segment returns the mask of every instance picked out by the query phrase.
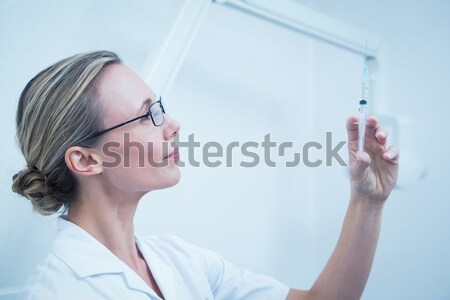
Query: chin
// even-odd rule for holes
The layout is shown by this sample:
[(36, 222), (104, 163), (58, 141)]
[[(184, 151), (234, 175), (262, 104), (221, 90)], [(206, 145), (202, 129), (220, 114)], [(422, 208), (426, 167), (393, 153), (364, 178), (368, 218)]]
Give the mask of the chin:
[(145, 190), (150, 191), (155, 190), (159, 190), (169, 188), (176, 185), (180, 181), (181, 173), (179, 167), (172, 167), (164, 169), (159, 169), (159, 172), (147, 174), (143, 177), (148, 179), (144, 182), (141, 183), (145, 185)]
[(181, 173), (178, 167), (177, 168), (168, 174), (167, 179), (167, 184), (166, 188), (171, 187), (175, 185), (180, 181), (181, 177)]

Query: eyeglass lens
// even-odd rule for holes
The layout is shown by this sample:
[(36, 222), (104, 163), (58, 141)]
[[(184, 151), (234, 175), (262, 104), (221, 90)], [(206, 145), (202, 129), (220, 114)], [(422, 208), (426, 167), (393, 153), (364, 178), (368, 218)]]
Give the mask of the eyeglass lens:
[(164, 112), (162, 105), (163, 104), (159, 101), (155, 103), (149, 109), (154, 122), (156, 126), (159, 126), (163, 124), (164, 120), (163, 112)]

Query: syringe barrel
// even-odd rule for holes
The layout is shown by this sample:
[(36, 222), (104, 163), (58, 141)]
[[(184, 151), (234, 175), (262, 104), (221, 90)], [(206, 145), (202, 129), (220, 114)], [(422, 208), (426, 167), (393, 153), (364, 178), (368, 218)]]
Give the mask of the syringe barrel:
[(367, 105), (367, 100), (361, 99), (359, 102), (359, 111), (360, 117), (365, 116), (363, 117), (367, 117), (368, 110)]

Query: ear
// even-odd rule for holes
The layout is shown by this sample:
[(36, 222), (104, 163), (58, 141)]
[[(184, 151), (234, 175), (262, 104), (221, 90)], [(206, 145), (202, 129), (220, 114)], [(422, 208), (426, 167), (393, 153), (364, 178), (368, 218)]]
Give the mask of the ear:
[(65, 161), (69, 169), (76, 174), (83, 176), (87, 176), (99, 174), (103, 172), (102, 164), (102, 160), (100, 156), (93, 151), (93, 149), (89, 149), (77, 146), (73, 146), (66, 150), (65, 155)]

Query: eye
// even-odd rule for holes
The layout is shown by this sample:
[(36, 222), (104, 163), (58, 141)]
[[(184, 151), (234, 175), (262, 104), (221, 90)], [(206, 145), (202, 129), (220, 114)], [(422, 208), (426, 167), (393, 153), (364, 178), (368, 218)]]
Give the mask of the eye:
[(141, 120), (141, 121), (145, 121), (150, 120), (150, 113), (148, 113), (142, 117)]

